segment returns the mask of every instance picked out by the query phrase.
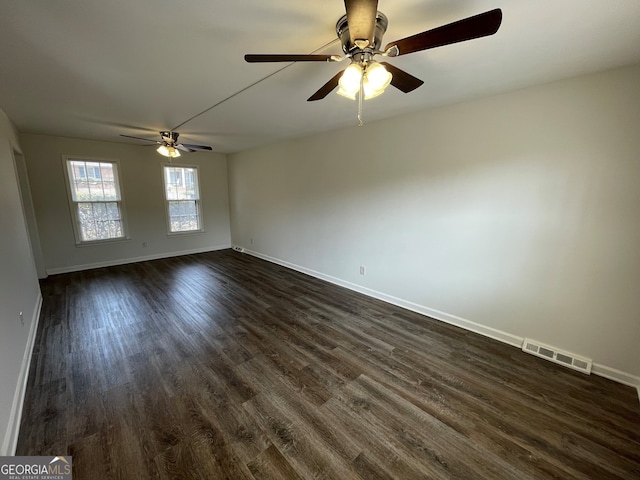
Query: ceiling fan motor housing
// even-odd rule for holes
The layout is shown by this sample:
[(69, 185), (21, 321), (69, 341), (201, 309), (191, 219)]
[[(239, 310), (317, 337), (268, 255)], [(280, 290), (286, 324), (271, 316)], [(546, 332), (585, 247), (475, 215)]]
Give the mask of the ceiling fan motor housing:
[(348, 23), (347, 20), (347, 15), (343, 15), (338, 21), (336, 25), (336, 33), (342, 44), (343, 53), (347, 54), (351, 53), (355, 48), (355, 51), (362, 50), (369, 51), (370, 54), (373, 51), (379, 51), (382, 43), (382, 38), (388, 27), (388, 19), (384, 14), (378, 11), (376, 15), (376, 22), (374, 32), (374, 38), (373, 45), (366, 46), (366, 49), (362, 49), (351, 43)]
[(160, 134), (162, 138), (165, 143), (172, 144), (176, 143), (179, 135), (177, 132), (163, 131), (161, 131)]

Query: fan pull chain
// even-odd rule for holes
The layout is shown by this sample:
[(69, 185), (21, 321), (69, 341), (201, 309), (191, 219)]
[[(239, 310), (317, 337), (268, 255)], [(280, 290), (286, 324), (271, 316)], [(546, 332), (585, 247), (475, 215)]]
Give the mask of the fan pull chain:
[(358, 111), (357, 115), (358, 121), (358, 126), (361, 127), (363, 126), (362, 113), (363, 107), (364, 89), (363, 84), (364, 86), (364, 71), (360, 78), (360, 86), (358, 96)]

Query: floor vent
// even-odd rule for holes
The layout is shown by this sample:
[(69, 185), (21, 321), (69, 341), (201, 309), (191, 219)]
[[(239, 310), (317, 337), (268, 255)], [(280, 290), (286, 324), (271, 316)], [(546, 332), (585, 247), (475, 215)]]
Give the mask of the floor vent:
[(525, 339), (522, 348), (524, 352), (529, 353), (556, 363), (587, 374), (591, 374), (592, 360), (580, 357), (570, 353), (561, 351), (554, 347), (544, 345), (530, 339)]
[(246, 252), (245, 251), (244, 247), (237, 246), (233, 246), (232, 249), (235, 251), (242, 253)]

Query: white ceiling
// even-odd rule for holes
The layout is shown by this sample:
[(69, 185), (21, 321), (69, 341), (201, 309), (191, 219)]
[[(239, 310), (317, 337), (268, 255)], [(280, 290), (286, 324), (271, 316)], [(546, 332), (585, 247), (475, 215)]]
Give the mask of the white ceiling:
[[(336, 39), (335, 23), (344, 13), (343, 1), (245, 0), (241, 1), (169, 0), (2, 0), (0, 7), (0, 106), (20, 131), (133, 143), (118, 136), (124, 134), (154, 138), (157, 131), (173, 128), (219, 102), (224, 102), (178, 128), (184, 142), (211, 144), (217, 152), (229, 153), (290, 138), (344, 127), (356, 128), (356, 103), (333, 94), (321, 101), (309, 102), (305, 100), (346, 64), (342, 63), (297, 63), (244, 91), (240, 91), (287, 64), (249, 64), (243, 61), (244, 53), (309, 53)], [(576, 75), (640, 62), (640, 0), (380, 0), (378, 7), (390, 20), (382, 44), (495, 8), (503, 9), (502, 28), (492, 36), (387, 60), (426, 82), (422, 87), (407, 95), (391, 87), (380, 97), (364, 102), (364, 120), (369, 122), (433, 106), (506, 91)], [(341, 54), (341, 47), (337, 42), (317, 53)]]

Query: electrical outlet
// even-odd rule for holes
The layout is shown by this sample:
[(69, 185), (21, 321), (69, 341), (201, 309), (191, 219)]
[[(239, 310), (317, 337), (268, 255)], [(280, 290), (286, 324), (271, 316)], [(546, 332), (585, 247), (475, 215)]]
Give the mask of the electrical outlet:
[(250, 244), (254, 245), (253, 244), (254, 242), (253, 238), (250, 238)]
[(359, 273), (360, 271), (360, 275), (366, 275), (366, 267), (364, 266), (360, 266)]
[(142, 242), (142, 247), (145, 248), (147, 247), (147, 242), (145, 241), (146, 242)]
[(24, 321), (23, 312), (19, 312), (19, 318), (22, 325), (24, 326)]

